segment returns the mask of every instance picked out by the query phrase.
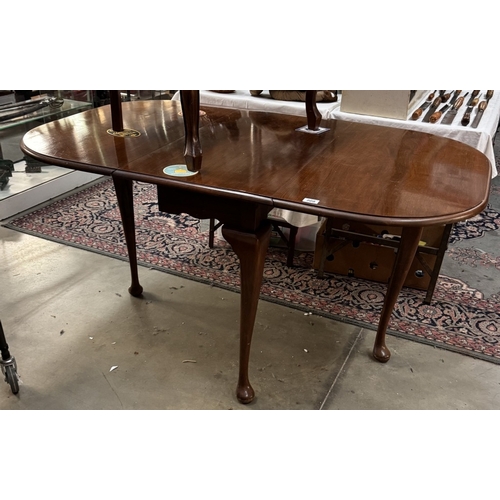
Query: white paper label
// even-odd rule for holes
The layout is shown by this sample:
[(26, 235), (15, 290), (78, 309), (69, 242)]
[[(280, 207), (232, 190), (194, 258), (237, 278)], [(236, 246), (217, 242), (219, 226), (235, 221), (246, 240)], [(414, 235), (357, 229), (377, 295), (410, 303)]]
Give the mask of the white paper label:
[(308, 198), (304, 198), (302, 201), (306, 203), (317, 204), (319, 203), (319, 200)]

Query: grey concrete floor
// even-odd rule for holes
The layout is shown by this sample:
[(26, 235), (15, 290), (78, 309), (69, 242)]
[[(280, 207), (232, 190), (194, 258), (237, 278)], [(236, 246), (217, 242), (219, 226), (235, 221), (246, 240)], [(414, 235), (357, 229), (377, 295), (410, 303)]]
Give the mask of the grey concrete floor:
[(500, 409), (500, 366), (473, 358), (390, 336), (387, 341), (393, 356), (388, 364), (378, 364), (370, 356), (374, 332), (263, 301), (259, 303), (250, 362), (250, 379), (258, 397), (250, 405), (240, 405), (235, 398), (238, 364), (239, 294), (141, 267), (139, 271), (145, 297), (138, 299), (128, 295), (129, 275), (128, 263), (27, 235), (0, 226), (0, 266), (1, 286), (0, 316), (11, 351), (17, 361), (21, 382), (19, 394), (13, 396), (7, 383), (0, 384), (0, 409), (37, 410), (164, 409), (275, 410), (462, 409)]

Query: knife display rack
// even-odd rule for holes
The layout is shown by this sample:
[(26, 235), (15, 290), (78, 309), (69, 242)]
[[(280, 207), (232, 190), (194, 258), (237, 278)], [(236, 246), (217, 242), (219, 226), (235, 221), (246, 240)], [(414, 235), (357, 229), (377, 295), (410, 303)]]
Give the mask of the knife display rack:
[(457, 90), (435, 90), (427, 95), (424, 100), (420, 102), (417, 108), (408, 119), (418, 122), (442, 125), (459, 125), (465, 127), (476, 128), (479, 124), (485, 111), (487, 110), (488, 104), (494, 93), (494, 90), (473, 90), (469, 91)]

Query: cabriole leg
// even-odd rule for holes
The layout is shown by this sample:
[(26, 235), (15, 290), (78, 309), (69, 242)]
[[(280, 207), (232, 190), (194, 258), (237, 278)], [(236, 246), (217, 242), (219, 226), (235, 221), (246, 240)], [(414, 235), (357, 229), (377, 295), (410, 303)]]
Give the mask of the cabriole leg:
[(270, 221), (265, 221), (256, 233), (248, 233), (228, 228), (223, 225), (222, 232), (224, 237), (231, 245), (240, 260), (241, 291), (240, 306), (240, 350), (239, 377), (237, 387), (237, 399), (244, 404), (250, 403), (255, 398), (255, 393), (249, 381), (248, 372), (250, 349), (263, 274), (265, 259), (269, 243), (272, 228)]
[(396, 257), (388, 287), (378, 327), (373, 350), (373, 357), (380, 362), (387, 362), (390, 358), (391, 354), (385, 343), (386, 333), (391, 316), (399, 294), (402, 288), (417, 250), (422, 233), (422, 227), (405, 227), (402, 232), (401, 241)]
[(117, 177), (113, 176), (113, 180), (116, 193), (124, 231), (128, 253), (131, 276), (131, 285), (128, 290), (131, 296), (138, 297), (142, 295), (143, 289), (139, 282), (138, 274), (135, 229), (133, 199), (133, 187), (132, 180), (125, 178)]

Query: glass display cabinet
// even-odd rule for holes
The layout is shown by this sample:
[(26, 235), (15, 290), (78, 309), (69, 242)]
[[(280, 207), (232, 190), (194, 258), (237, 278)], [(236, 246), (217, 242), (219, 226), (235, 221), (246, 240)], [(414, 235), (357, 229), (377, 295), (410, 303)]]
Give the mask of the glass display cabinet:
[(68, 116), (94, 107), (94, 91), (30, 91), (32, 95), (27, 99), (5, 99), (0, 106), (0, 221), (6, 219), (77, 187), (89, 182), (99, 176), (74, 171), (69, 169), (27, 161), (20, 149), (19, 145), (22, 138), (27, 131), (44, 123)]

